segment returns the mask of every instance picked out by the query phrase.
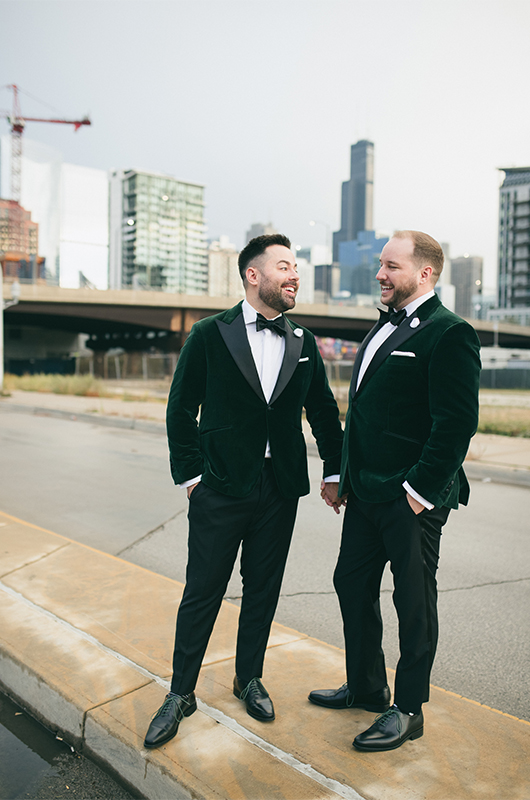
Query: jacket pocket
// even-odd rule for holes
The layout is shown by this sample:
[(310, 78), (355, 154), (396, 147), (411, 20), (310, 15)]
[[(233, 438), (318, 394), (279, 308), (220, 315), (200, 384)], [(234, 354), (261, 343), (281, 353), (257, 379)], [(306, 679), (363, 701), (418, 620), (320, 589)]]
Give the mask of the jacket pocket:
[(383, 434), (400, 440), (412, 443), (418, 445), (422, 445), (421, 441), (415, 438), (405, 436), (397, 433), (391, 432), (387, 430), (383, 430)]

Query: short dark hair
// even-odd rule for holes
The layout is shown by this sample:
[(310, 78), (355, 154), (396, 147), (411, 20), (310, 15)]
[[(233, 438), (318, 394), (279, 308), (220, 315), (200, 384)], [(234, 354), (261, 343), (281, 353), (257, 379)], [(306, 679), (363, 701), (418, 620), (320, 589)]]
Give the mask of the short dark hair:
[(267, 248), (273, 245), (281, 245), (290, 249), (291, 247), (291, 242), (285, 235), (277, 233), (275, 234), (265, 234), (254, 238), (250, 240), (240, 253), (238, 259), (238, 264), (241, 277), (244, 283), (246, 279), (246, 271), (250, 263), (258, 257), (264, 254)]
[(427, 264), (431, 265), (433, 269), (434, 282), (437, 281), (442, 271), (444, 263), (444, 253), (439, 243), (432, 237), (426, 233), (414, 230), (400, 230), (393, 233), (394, 238), (406, 239), (407, 238), (411, 239), (413, 243), (413, 251), (412, 258), (418, 268), (419, 269)]

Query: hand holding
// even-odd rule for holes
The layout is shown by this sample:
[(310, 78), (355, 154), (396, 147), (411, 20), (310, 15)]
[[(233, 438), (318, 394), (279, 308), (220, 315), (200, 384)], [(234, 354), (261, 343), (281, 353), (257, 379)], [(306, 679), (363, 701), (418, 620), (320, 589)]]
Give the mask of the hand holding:
[(333, 508), (336, 514), (340, 514), (340, 508), (342, 505), (346, 505), (346, 498), (338, 497), (338, 488), (339, 484), (335, 482), (325, 482), (323, 479), (320, 486), (321, 490), (321, 496), (327, 505)]

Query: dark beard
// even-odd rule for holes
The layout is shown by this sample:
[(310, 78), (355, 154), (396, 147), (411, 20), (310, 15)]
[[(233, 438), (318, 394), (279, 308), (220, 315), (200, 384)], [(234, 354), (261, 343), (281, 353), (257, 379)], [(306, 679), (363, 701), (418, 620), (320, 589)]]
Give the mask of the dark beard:
[(403, 307), (407, 304), (405, 301), (415, 293), (418, 287), (416, 282), (411, 280), (407, 285), (403, 286), (399, 289), (395, 289), (393, 299), (388, 303), (384, 303), (390, 308), (396, 309), (399, 307)]
[(292, 297), (292, 301), (290, 304), (287, 299), (283, 297), (280, 289), (273, 288), (268, 284), (262, 284), (259, 289), (259, 297), (262, 302), (279, 313), (282, 313), (294, 307), (295, 303), (295, 296)]

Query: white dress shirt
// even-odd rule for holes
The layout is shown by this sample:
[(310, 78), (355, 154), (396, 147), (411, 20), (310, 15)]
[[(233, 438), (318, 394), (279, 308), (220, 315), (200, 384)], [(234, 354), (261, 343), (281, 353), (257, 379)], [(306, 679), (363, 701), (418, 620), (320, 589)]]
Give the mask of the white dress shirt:
[[(396, 331), (397, 327), (388, 321), (373, 337), (365, 349), (358, 375), (356, 389), (358, 389), (362, 379), (369, 365), (377, 351), (386, 339)], [(421, 305), (429, 299), (436, 293), (432, 290), (425, 294), (405, 306), (407, 317), (411, 316)], [(417, 493), (406, 480), (402, 485), (406, 492), (425, 507), (430, 510), (435, 506)]]
[[(256, 327), (257, 311), (244, 299), (242, 305), (242, 309), (248, 340), (265, 399), (269, 402), (278, 379), (285, 352), (285, 337), (278, 334), (267, 328), (258, 331)], [(271, 458), (269, 441), (266, 443), (265, 458)], [(275, 319), (281, 316), (279, 313)]]

